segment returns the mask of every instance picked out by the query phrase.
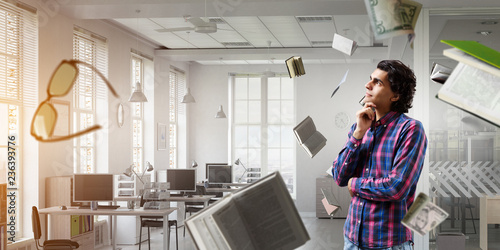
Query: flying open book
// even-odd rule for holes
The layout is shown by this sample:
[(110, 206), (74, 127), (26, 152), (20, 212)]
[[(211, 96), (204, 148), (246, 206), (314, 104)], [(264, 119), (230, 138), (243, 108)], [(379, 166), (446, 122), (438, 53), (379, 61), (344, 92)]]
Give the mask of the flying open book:
[(288, 71), (290, 78), (297, 77), (305, 74), (305, 71), (304, 66), (302, 62), (302, 60), (300, 56), (293, 56), (289, 58), (285, 60), (285, 61)]
[(316, 127), (311, 117), (307, 116), (304, 120), (297, 125), (293, 130), (298, 142), (304, 149), (309, 155), (312, 159), (326, 144), (327, 140), (320, 132), (316, 130)]
[(337, 50), (350, 56), (353, 54), (357, 47), (358, 47), (357, 42), (342, 36), (336, 33), (335, 33), (333, 38), (332, 47), (333, 48)]
[(423, 236), (442, 222), (448, 217), (448, 213), (441, 208), (432, 203), (427, 195), (420, 193), (415, 200), (402, 220), (402, 224), (413, 231)]
[(322, 203), (328, 215), (332, 217), (336, 214), (335, 213), (342, 209), (335, 197), (333, 193), (330, 189), (323, 189), (322, 187), (321, 191), (324, 197), (322, 200)]
[(219, 201), (188, 218), (185, 222), (195, 244), (198, 249), (267, 249), (271, 250), (278, 249), (295, 249), (311, 239), (302, 221), (284, 182), (279, 172), (274, 172), (234, 193), (225, 196)]
[(474, 41), (442, 41), (457, 48), (444, 49), (443, 54), (460, 62), (452, 72), (441, 89), (438, 91), (437, 98), (466, 111), (487, 121), (497, 126), (500, 126), (500, 68), (497, 66), (500, 65), (500, 53), (489, 48)]

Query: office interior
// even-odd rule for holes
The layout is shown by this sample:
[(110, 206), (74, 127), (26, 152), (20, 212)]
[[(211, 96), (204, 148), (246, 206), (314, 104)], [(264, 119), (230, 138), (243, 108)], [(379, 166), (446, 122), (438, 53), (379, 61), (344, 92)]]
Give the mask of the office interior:
[[(434, 98), (440, 86), (429, 79), (429, 72), (434, 61), (453, 68), (456, 62), (441, 55), (446, 46), (439, 39), (476, 40), (500, 52), (500, 3), (494, 0), (480, 1), (440, 1), (422, 0), (423, 7), (415, 29), (416, 36), (412, 46), (407, 44), (405, 35), (376, 42), (371, 36), (364, 1), (302, 1), (282, 0), (269, 2), (256, 0), (234, 1), (130, 1), (126, 3), (116, 0), (103, 2), (87, 0), (43, 1), (21, 0), (38, 10), (38, 103), (47, 97), (46, 90), (53, 71), (60, 62), (73, 56), (73, 29), (79, 27), (106, 38), (108, 51), (107, 76), (120, 97), (115, 97), (108, 93), (104, 106), (104, 115), (95, 121), (104, 127), (95, 132), (97, 144), (101, 145), (96, 153), (95, 173), (121, 174), (132, 163), (131, 114), (132, 105), (127, 101), (131, 91), (131, 50), (138, 51), (146, 58), (143, 87), (149, 102), (144, 103), (144, 161), (150, 161), (158, 171), (169, 168), (169, 149), (158, 150), (158, 124), (169, 124), (169, 71), (174, 68), (185, 73), (185, 85), (196, 99), (195, 103), (179, 104), (177, 168), (190, 168), (194, 159), (198, 164), (197, 181), (205, 181), (205, 163), (233, 163), (236, 159), (231, 147), (231, 130), (232, 104), (229, 78), (235, 74), (260, 74), (266, 70), (287, 75), (284, 59), (293, 55), (302, 55), (307, 74), (294, 79), (294, 124), (309, 116), (314, 119), (317, 128), (328, 140), (326, 145), (314, 158), (310, 158), (298, 144), (294, 143), (293, 158), (287, 160), (296, 168), (290, 183), (293, 187), (292, 195), (299, 213), (310, 222), (321, 220), (321, 225), (327, 227), (325, 220), (316, 218), (317, 205), (317, 179), (323, 177), (345, 142), (349, 127), (336, 126), (336, 117), (347, 115), (348, 124), (354, 123), (359, 100), (365, 93), (364, 85), (380, 59), (399, 59), (412, 67), (417, 75), (417, 92), (409, 115), (423, 122), (429, 141), (425, 164), (417, 189), (429, 195), (452, 216), (433, 232), (424, 236), (415, 235), (415, 249), (435, 249), (437, 233), (449, 231), (463, 231), (462, 222), (465, 218), (466, 245), (472, 249), (479, 249), (481, 237), (487, 236), (488, 243), (494, 244), (500, 233), (494, 222), (490, 224), (480, 215), (490, 197), (495, 197), (499, 191), (500, 129), (468, 113), (452, 107)], [(211, 48), (197, 47), (191, 44), (188, 48), (169, 48), (160, 42), (160, 35), (140, 32), (146, 29), (145, 18), (180, 18), (184, 15), (218, 17), (258, 16), (262, 17), (332, 16), (351, 28), (359, 28), (358, 34), (368, 34), (368, 38), (352, 57), (334, 51), (327, 45), (299, 47), (275, 34), (271, 38), (263, 36), (258, 45), (242, 49), (233, 47)], [(32, 237), (31, 220), (31, 206), (45, 207), (46, 190), (45, 181), (48, 177), (70, 175), (74, 173), (72, 140), (49, 143), (38, 143), (30, 134), (31, 119), (36, 107), (25, 107), (22, 116), (22, 150), (20, 176), (21, 205), (18, 235), (24, 238)], [(347, 69), (350, 73), (347, 80), (333, 98), (329, 96)], [(125, 107), (124, 126), (117, 126), (117, 108), (120, 103)], [(199, 36), (194, 31), (177, 35), (178, 39), (186, 42)], [(227, 115), (226, 119), (213, 118), (221, 104)], [(341, 235), (341, 223), (335, 222), (334, 232)], [(226, 6), (223, 13), (218, 12), (214, 6)], [(488, 183), (487, 187), (477, 187), (481, 182)], [(71, 94), (61, 99), (71, 101)], [(337, 33), (350, 32), (338, 28)], [(481, 174), (483, 165), (488, 174)], [(243, 162), (247, 166), (256, 165), (250, 162)], [(445, 183), (451, 183), (449, 187), (442, 188)], [(269, 39), (281, 41), (268, 43)], [(186, 90), (180, 89), (181, 97)], [(478, 33), (490, 31), (488, 35)], [(487, 188), (491, 194), (484, 194)], [(261, 61), (254, 64), (249, 61)]]

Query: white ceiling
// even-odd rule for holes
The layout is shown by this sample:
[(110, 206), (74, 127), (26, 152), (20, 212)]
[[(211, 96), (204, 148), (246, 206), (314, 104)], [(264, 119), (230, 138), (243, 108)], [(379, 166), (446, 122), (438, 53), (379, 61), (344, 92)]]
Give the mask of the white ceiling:
[[(156, 55), (164, 56), (177, 61), (194, 61), (204, 64), (219, 64), (222, 60), (226, 64), (266, 64), (283, 60), (293, 55), (301, 55), (305, 63), (328, 63), (363, 62), (388, 58), (399, 59), (411, 50), (406, 44), (406, 37), (397, 37), (380, 41), (374, 40), (363, 0), (182, 0), (67, 0), (61, 9), (68, 15), (82, 19), (106, 19), (149, 41), (158, 48)], [(431, 54), (440, 55), (446, 46), (440, 44), (439, 39), (466, 39), (479, 41), (498, 50), (500, 34), (500, 22), (493, 25), (480, 25), (486, 19), (500, 20), (497, 16), (460, 16), (435, 17), (431, 26)], [(500, 1), (494, 0), (471, 1), (467, 0), (420, 0), (424, 7), (445, 7), (450, 8), (477, 7), (500, 7)], [(217, 32), (208, 34), (198, 33), (193, 31), (159, 32), (155, 30), (188, 27), (195, 27), (183, 16), (200, 17), (217, 23)], [(359, 47), (351, 57), (330, 48), (334, 33), (338, 33), (358, 42)], [(481, 30), (493, 30), (492, 35), (485, 37), (476, 33)]]

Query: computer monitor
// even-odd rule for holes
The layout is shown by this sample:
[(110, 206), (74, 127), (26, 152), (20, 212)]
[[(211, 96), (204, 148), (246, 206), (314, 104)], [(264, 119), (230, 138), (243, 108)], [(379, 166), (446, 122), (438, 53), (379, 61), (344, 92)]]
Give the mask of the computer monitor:
[(206, 163), (206, 172), (205, 170), (206, 175), (206, 179), (210, 178), (209, 177), (209, 166), (212, 165), (228, 165), (228, 163)]
[(196, 169), (167, 169), (166, 176), (167, 174), (167, 180), (170, 184), (169, 191), (192, 192), (196, 192)]
[(208, 165), (208, 183), (213, 184), (219, 184), (232, 183), (232, 165)]
[(105, 202), (113, 202), (113, 198), (114, 194), (113, 189), (113, 174), (73, 174), (73, 202), (96, 202), (100, 201)]

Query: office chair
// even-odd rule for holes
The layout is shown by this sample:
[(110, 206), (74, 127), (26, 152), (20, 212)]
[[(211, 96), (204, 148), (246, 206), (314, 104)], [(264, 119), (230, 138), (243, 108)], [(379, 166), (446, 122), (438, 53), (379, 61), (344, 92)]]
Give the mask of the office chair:
[[(184, 219), (185, 222), (187, 215), (188, 212), (191, 215), (203, 209), (204, 207), (204, 202), (185, 202)], [(203, 186), (197, 185), (196, 188), (196, 192), (195, 192), (192, 194), (199, 195), (205, 195), (206, 193), (205, 187)], [(185, 237), (186, 228), (184, 224), (183, 238), (184, 237)]]
[[(141, 224), (141, 226), (139, 236), (139, 250), (141, 249), (142, 237), (142, 228), (147, 226), (148, 230), (148, 249), (151, 249), (150, 244), (150, 227), (163, 228), (163, 217), (161, 216), (140, 216)], [(175, 226), (176, 234), (176, 249), (178, 250), (178, 235), (177, 224), (177, 220), (169, 220), (168, 223), (168, 227)], [(142, 196), (141, 194), (140, 207), (143, 207), (145, 202), (143, 194)], [(163, 232), (166, 233), (168, 232)]]
[(41, 237), (41, 229), (39, 215), (38, 211), (36, 206), (32, 206), (32, 227), (34, 235), (36, 246), (37, 249), (42, 248), (43, 250), (70, 249), (75, 249), (79, 248), (79, 244), (77, 242), (66, 239), (46, 240), (42, 243), (44, 244), (42, 246), (39, 241)]

